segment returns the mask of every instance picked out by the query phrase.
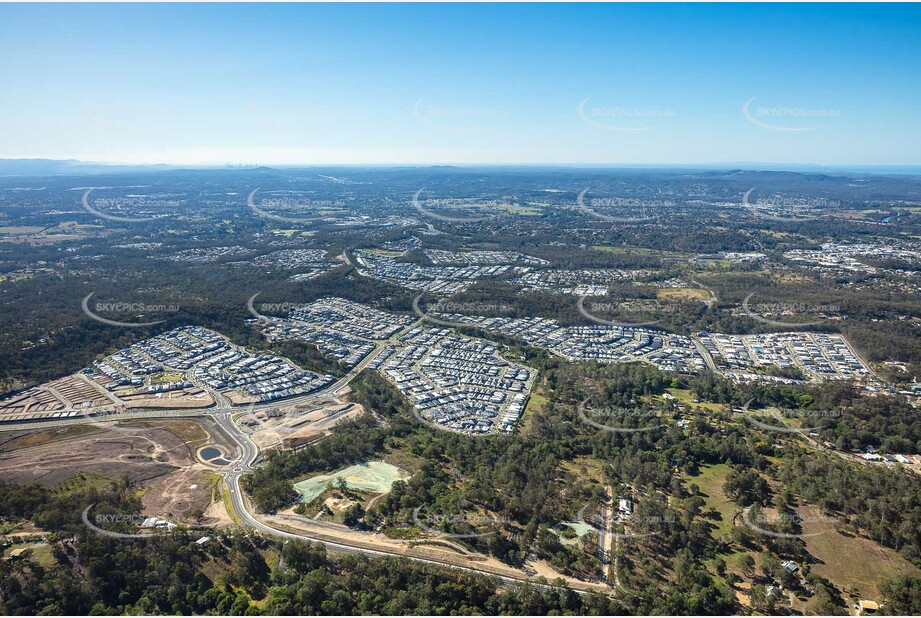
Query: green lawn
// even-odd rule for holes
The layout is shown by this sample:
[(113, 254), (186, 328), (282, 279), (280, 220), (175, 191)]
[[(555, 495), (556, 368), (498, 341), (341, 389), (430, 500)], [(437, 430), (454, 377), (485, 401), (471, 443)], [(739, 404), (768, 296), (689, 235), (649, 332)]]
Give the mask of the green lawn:
[(534, 416), (542, 411), (548, 402), (547, 398), (535, 392), (533, 392), (528, 399), (521, 423), (521, 433), (525, 435), (529, 433)]
[(700, 488), (708, 508), (717, 511), (722, 517), (721, 521), (712, 521), (717, 526), (712, 532), (715, 538), (728, 534), (731, 529), (734, 515), (740, 509), (724, 495), (722, 488), (730, 469), (729, 464), (720, 464), (718, 465), (701, 467), (699, 475), (688, 478), (689, 483), (696, 483)]
[(705, 402), (694, 403), (695, 396), (693, 392), (686, 389), (669, 388), (665, 390), (674, 397), (678, 402), (686, 405), (692, 408), (698, 407), (714, 411), (718, 411), (724, 407), (720, 404)]

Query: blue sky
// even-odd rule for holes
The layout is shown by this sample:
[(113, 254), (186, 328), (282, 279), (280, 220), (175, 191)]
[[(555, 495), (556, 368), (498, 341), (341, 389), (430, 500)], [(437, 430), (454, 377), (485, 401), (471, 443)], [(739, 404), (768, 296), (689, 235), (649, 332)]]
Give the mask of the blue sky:
[(460, 164), (471, 163), (659, 164), (737, 162), (909, 165), (921, 163), (921, 9), (918, 5), (633, 5), (357, 5), (5, 5), (0, 5), (0, 157), (51, 157), (116, 162), (303, 164), (362, 163)]

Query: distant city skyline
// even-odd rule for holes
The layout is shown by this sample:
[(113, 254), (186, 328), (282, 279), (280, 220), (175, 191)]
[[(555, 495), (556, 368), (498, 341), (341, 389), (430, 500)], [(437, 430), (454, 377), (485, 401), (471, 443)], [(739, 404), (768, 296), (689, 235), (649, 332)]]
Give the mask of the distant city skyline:
[(916, 5), (823, 4), (619, 5), (366, 5), (6, 5), (0, 5), (4, 44), (0, 53), (0, 158), (42, 158), (130, 164), (225, 165), (718, 165), (756, 161), (764, 165), (909, 166), (921, 164), (920, 8)]

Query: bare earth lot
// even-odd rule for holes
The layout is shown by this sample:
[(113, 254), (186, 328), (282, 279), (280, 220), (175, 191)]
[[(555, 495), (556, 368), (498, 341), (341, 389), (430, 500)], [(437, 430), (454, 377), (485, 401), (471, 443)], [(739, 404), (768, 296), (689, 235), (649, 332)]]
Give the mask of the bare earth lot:
[(76, 427), (0, 434), (0, 479), (18, 483), (36, 482), (49, 487), (56, 487), (81, 474), (112, 480), (128, 477), (141, 491), (145, 514), (161, 516), (176, 521), (195, 522), (219, 496), (215, 490), (213, 469), (197, 460), (194, 453), (200, 446), (217, 443), (233, 453), (233, 446), (225, 441), (208, 420), (189, 420), (149, 421), (122, 423), (101, 423)]

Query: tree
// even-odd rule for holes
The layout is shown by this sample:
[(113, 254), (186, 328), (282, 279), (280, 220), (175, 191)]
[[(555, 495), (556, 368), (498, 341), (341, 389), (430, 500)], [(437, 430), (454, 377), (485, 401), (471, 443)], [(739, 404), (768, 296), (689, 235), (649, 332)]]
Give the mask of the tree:
[(782, 569), (779, 559), (770, 552), (768, 551), (763, 551), (760, 556), (760, 563), (762, 574), (773, 581), (774, 580), (778, 579), (779, 573)]
[(352, 527), (356, 526), (365, 515), (365, 511), (361, 504), (355, 503), (348, 507), (343, 514), (343, 521), (347, 526)]
[(892, 614), (911, 615), (921, 615), (921, 577), (904, 575), (884, 582), (881, 586), (881, 590), (889, 605), (888, 609)]
[(753, 557), (750, 553), (747, 553), (742, 555), (739, 561), (740, 567), (744, 575), (749, 579), (753, 577), (755, 570), (756, 563)]
[(748, 506), (754, 504), (766, 504), (771, 494), (769, 485), (756, 470), (751, 469), (745, 470), (738, 468), (733, 468), (727, 476), (723, 489), (727, 495), (741, 506)]

